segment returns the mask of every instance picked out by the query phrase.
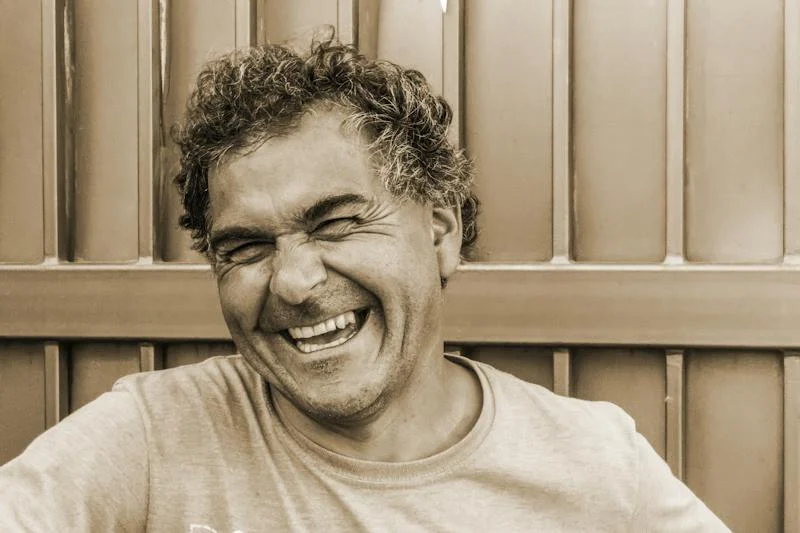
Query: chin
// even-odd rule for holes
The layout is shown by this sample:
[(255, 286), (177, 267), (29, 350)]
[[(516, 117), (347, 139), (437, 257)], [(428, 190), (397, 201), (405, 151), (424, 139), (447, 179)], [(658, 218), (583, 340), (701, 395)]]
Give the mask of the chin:
[(379, 412), (383, 404), (383, 395), (369, 387), (365, 387), (358, 394), (353, 394), (353, 387), (341, 386), (343, 387), (326, 387), (313, 397), (297, 398), (288, 398), (296, 407), (310, 417), (320, 422), (333, 423), (339, 425), (346, 425), (364, 421)]

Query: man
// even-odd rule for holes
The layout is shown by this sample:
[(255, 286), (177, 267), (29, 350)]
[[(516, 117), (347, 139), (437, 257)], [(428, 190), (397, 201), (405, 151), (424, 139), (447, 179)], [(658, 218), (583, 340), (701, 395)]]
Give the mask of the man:
[(484, 365), (442, 353), (443, 289), (475, 235), (476, 202), (470, 192), (472, 173), (469, 161), (446, 141), (451, 112), (445, 101), (431, 93), (420, 73), (365, 59), (352, 49), (324, 41), (302, 56), (275, 45), (213, 61), (202, 73), (177, 138), (183, 154), (177, 179), (185, 209), (181, 222), (214, 268), (225, 319), (241, 355), (211, 359), (203, 364), (124, 378), (110, 391), (36, 440), (23, 455), (0, 470), (0, 531), (176, 531), (207, 532), (304, 531), (727, 531), (726, 527), (679, 481), (635, 429), (630, 418), (613, 405), (563, 398)]

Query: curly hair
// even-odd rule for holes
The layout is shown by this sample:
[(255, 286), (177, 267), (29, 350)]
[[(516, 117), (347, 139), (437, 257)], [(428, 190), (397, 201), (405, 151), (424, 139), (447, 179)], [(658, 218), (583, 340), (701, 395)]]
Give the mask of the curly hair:
[(467, 257), (477, 237), (476, 218), (479, 203), (472, 191), (473, 167), (471, 161), (448, 141), (447, 131), (452, 119), (452, 109), (442, 97), (434, 95), (421, 73), (389, 62), (368, 59), (351, 46), (338, 44), (330, 38), (315, 42), (307, 53), (301, 54), (286, 46), (268, 45), (233, 52), (208, 63), (199, 75), (183, 121), (172, 130), (181, 152), (180, 168), (174, 180), (182, 197), (184, 212), (180, 218), (180, 226), (192, 232), (193, 248), (208, 256), (209, 199), (208, 170), (228, 155), (256, 148), (271, 138), (291, 134), (308, 111), (315, 107), (333, 105), (342, 108), (348, 116), (345, 123), (364, 136), (377, 174), (389, 191), (398, 197), (441, 207), (461, 206), (463, 226), (462, 255)]

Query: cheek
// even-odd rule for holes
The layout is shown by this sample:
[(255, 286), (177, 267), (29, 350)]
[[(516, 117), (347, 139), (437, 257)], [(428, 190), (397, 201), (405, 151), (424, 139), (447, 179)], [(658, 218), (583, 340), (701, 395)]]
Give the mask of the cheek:
[(218, 287), (223, 314), (229, 325), (235, 324), (252, 328), (257, 322), (265, 301), (269, 277), (262, 267), (258, 265), (248, 265), (231, 270), (218, 280)]
[(429, 317), (432, 310), (430, 305), (438, 296), (441, 287), (435, 253), (430, 243), (423, 238), (398, 241), (374, 241), (368, 246), (341, 246), (326, 253), (326, 262), (329, 268), (348, 278), (376, 297), (384, 308), (384, 317), (394, 332), (411, 327), (421, 327)]

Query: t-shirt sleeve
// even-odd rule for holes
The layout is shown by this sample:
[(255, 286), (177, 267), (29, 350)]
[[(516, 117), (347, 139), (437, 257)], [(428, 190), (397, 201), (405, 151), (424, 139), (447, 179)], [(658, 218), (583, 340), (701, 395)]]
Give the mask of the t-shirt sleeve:
[(0, 531), (10, 533), (56, 531), (84, 532), (97, 531), (145, 531), (148, 491), (148, 455), (143, 426), (135, 400), (129, 392), (116, 390), (104, 394), (35, 439), (21, 455), (0, 468)]
[(669, 467), (642, 435), (636, 433), (636, 445), (638, 452), (638, 493), (630, 532), (673, 533), (731, 533), (728, 527), (684, 484), (673, 475)]

